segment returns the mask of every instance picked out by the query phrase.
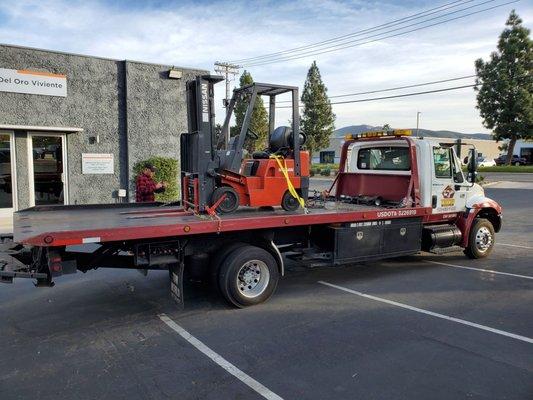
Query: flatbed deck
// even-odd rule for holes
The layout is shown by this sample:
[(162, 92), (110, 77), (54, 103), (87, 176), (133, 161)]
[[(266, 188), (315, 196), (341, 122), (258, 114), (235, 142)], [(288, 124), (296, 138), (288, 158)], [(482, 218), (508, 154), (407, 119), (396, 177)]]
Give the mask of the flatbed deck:
[(14, 216), (14, 241), (20, 244), (51, 247), (91, 243), (181, 236), (199, 234), (282, 227), (287, 226), (296, 226), (408, 217), (429, 215), (431, 209), (422, 207), (408, 208), (388, 208), (360, 205), (334, 205), (330, 208), (310, 208), (307, 214), (302, 210), (290, 213), (280, 209), (259, 210), (243, 208), (234, 213), (219, 216), (199, 215), (184, 211), (181, 206), (154, 204), (75, 205), (71, 206), (40, 206), (16, 212)]

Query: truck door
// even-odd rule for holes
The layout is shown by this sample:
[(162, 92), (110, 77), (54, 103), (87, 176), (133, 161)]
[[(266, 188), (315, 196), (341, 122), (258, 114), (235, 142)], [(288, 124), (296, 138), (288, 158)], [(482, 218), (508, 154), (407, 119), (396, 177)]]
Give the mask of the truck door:
[(464, 211), (466, 205), (467, 193), (471, 185), (465, 179), (460, 166), (460, 163), (451, 147), (437, 146), (433, 146), (432, 152), (433, 154), (433, 167), (432, 200), (433, 213), (443, 213)]

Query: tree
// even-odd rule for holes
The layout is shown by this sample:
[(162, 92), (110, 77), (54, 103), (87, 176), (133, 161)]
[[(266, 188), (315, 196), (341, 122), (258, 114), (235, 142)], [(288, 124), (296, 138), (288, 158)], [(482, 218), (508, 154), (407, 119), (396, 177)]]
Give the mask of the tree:
[[(249, 129), (258, 135), (258, 139), (253, 140), (249, 138), (246, 139), (244, 147), (247, 151), (251, 153), (256, 150), (260, 149), (261, 150), (267, 148), (268, 126), (268, 115), (263, 103), (263, 99), (258, 96), (255, 103), (250, 123)], [(244, 121), (249, 99), (241, 99), (236, 102), (235, 109), (235, 117), (236, 125), (231, 128), (231, 136), (235, 136), (239, 134)], [(240, 87), (246, 86), (254, 82), (250, 73), (245, 70), (240, 78)]]
[(502, 142), (502, 144), (498, 146), (498, 150), (501, 152), (506, 152), (508, 149), (508, 142)]
[(303, 111), (303, 115), (301, 120), (302, 130), (307, 137), (306, 146), (310, 153), (311, 159), (313, 151), (321, 149), (329, 146), (329, 139), (334, 130), (335, 115), (332, 111), (331, 103), (327, 95), (327, 89), (322, 80), (320, 72), (314, 60), (307, 75), (301, 100), (304, 106)]
[(477, 76), (475, 89), (477, 93), (477, 105), (485, 127), (492, 130), (495, 140), (509, 139), (507, 150), (507, 163), (510, 163), (514, 150), (515, 144), (518, 139), (533, 139), (533, 49), (532, 42), (529, 36), (530, 31), (522, 25), (522, 21), (513, 9), (510, 14), (504, 31), (500, 35), (496, 51), (491, 54), (489, 61), (485, 62), (481, 59), (476, 60), (475, 65)]

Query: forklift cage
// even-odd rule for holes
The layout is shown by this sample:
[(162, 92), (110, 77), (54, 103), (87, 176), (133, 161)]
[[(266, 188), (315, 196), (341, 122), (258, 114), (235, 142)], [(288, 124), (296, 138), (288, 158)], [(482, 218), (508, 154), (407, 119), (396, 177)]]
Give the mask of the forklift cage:
[(240, 132), (233, 142), (227, 158), (223, 161), (223, 168), (237, 173), (239, 171), (243, 154), (243, 146), (250, 127), (252, 115), (258, 96), (269, 96), (269, 127), (268, 140), (274, 130), (276, 102), (276, 96), (287, 93), (291, 93), (292, 111), (292, 143), (294, 154), (294, 172), (296, 176), (301, 176), (300, 145), (299, 134), (300, 130), (299, 109), (299, 91), (298, 87), (292, 86), (258, 83), (253, 83), (240, 88), (235, 89), (227, 110), (227, 112), (221, 134), (225, 139), (225, 148), (229, 147), (229, 128), (231, 120), (237, 101), (244, 100), (248, 102), (246, 112)]

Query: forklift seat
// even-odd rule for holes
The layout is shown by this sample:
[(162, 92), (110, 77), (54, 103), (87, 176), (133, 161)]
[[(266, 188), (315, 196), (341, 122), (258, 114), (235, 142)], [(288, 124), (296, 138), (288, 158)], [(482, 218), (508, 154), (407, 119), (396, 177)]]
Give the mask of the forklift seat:
[(252, 158), (255, 159), (267, 159), (270, 157), (270, 153), (266, 151), (257, 151), (252, 154)]

